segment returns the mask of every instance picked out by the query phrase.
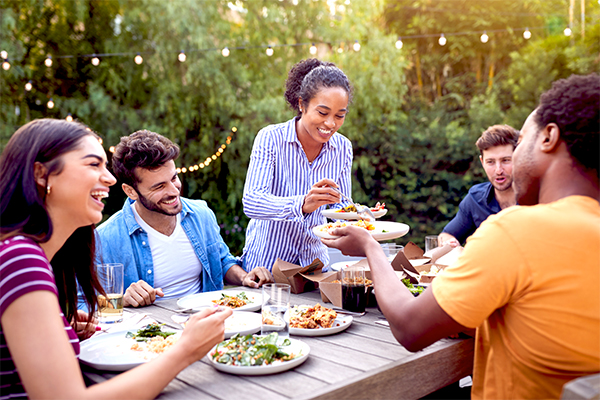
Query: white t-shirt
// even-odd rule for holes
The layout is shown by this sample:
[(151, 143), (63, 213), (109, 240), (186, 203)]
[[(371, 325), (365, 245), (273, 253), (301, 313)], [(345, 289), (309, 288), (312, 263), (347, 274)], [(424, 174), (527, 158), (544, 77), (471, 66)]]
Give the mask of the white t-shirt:
[(196, 255), (189, 239), (181, 226), (181, 216), (177, 213), (177, 221), (175, 230), (169, 237), (159, 232), (146, 223), (137, 212), (134, 201), (131, 207), (137, 222), (147, 233), (154, 266), (154, 288), (161, 288), (165, 296), (161, 298), (156, 296), (156, 300), (181, 297), (186, 295), (200, 293), (202, 286), (201, 278), (202, 272), (202, 264)]

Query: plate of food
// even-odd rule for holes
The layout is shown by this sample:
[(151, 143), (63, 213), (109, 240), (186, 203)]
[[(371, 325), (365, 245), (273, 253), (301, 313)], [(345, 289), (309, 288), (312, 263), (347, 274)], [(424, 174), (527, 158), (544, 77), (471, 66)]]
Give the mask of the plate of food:
[(81, 363), (100, 370), (111, 371), (125, 371), (142, 364), (157, 357), (172, 347), (181, 335), (181, 331), (167, 331), (162, 329), (162, 325), (156, 324), (150, 324), (136, 331), (124, 331), (102, 334), (81, 342), (79, 359)]
[(306, 305), (292, 306), (289, 311), (290, 329), (290, 335), (307, 336), (322, 336), (334, 334), (342, 331), (348, 328), (351, 324), (353, 320), (352, 316), (337, 314), (334, 310), (324, 307), (318, 303), (314, 306)]
[(221, 291), (206, 292), (185, 296), (177, 301), (178, 306), (185, 309), (191, 309), (195, 311), (199, 311), (203, 308), (216, 305), (225, 306), (229, 307), (237, 311), (256, 311), (261, 309), (262, 301), (262, 297), (261, 293), (256, 293), (248, 291), (223, 290)]
[[(346, 220), (357, 220), (361, 219), (356, 212), (356, 208), (352, 204), (346, 207), (338, 209), (327, 209), (322, 211), (322, 215), (329, 219)], [(375, 218), (379, 218), (383, 216), (387, 213), (387, 209), (385, 207), (385, 203), (380, 203), (378, 202), (375, 207), (370, 207), (371, 212), (373, 213)]]
[(294, 339), (279, 339), (277, 332), (265, 336), (255, 335), (237, 335), (216, 345), (207, 356), (210, 364), (219, 371), (239, 375), (268, 375), (288, 370), (302, 364), (307, 358), (310, 352), (309, 346), (300, 340)]
[(330, 233), (333, 229), (349, 226), (355, 226), (366, 229), (373, 237), (376, 241), (392, 240), (404, 236), (410, 229), (408, 225), (402, 223), (383, 221), (377, 221), (371, 222), (363, 220), (352, 222), (338, 221), (313, 227), (313, 233), (318, 237), (328, 239), (333, 239), (338, 238)]

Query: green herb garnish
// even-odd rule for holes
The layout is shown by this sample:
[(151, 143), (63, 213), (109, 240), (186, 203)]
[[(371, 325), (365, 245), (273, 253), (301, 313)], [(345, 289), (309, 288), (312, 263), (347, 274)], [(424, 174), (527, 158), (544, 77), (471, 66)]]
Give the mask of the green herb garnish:
[(224, 293), (221, 293), (221, 300), (228, 298), (236, 298), (250, 302), (245, 292), (242, 292), (238, 294), (233, 296), (230, 296)]
[(160, 328), (166, 324), (159, 324), (153, 323), (146, 326), (140, 329), (135, 333), (130, 331), (126, 333), (126, 338), (132, 338), (139, 342), (147, 341), (151, 338), (156, 336), (160, 336), (164, 338), (175, 334), (175, 332), (163, 332)]

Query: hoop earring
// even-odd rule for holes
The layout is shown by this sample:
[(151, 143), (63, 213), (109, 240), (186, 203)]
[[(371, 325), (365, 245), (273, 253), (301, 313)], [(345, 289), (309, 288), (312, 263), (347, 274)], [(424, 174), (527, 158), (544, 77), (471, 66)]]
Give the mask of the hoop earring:
[(50, 185), (47, 185), (46, 192), (47, 196), (48, 195), (51, 193), (51, 189)]

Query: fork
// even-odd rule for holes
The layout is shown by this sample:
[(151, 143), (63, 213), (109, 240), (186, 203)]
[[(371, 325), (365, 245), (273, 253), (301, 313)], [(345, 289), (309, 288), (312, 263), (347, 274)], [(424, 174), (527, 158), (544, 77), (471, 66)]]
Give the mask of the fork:
[[(375, 221), (376, 218), (369, 208), (370, 207), (364, 206), (358, 206), (354, 203), (352, 199), (346, 196), (337, 188), (336, 187), (330, 186), (333, 189), (338, 193), (339, 193), (342, 198), (352, 204), (356, 210), (358, 216), (368, 221)], [(369, 215), (366, 218), (360, 214), (365, 214), (365, 213)]]

